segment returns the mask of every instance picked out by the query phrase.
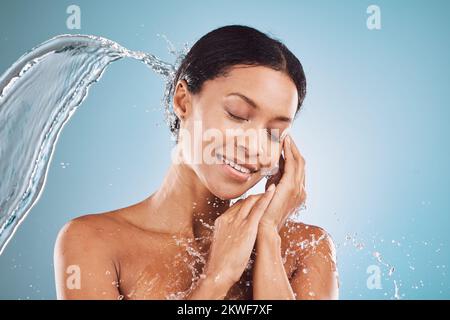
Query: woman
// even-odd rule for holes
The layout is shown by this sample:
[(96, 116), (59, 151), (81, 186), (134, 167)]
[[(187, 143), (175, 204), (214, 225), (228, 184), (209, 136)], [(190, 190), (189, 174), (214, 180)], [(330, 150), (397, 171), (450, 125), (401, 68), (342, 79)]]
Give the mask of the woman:
[[(282, 43), (250, 27), (233, 25), (216, 29), (202, 37), (183, 58), (169, 91), (175, 117), (170, 129), (177, 139), (170, 167), (159, 189), (139, 203), (110, 212), (79, 217), (66, 224), (59, 233), (55, 247), (55, 267), (57, 294), (60, 299), (334, 299), (339, 295), (333, 242), (323, 229), (287, 219), (306, 200), (305, 183), (305, 162), (294, 142), (287, 132), (300, 108), (306, 93), (306, 81), (302, 66), (298, 60)], [(241, 199), (231, 205), (230, 200), (238, 198), (267, 175), (272, 172), (264, 193)]]

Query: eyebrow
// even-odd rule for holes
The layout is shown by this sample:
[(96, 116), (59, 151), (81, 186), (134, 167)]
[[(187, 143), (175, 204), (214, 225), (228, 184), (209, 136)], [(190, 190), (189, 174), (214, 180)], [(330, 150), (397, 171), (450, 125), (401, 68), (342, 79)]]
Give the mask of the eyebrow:
[[(228, 96), (237, 96), (244, 100), (244, 101), (255, 109), (259, 109), (259, 107), (254, 100), (238, 92), (233, 92), (227, 95)], [(292, 118), (284, 116), (277, 116), (273, 119), (276, 120), (287, 122), (291, 122), (292, 120)]]

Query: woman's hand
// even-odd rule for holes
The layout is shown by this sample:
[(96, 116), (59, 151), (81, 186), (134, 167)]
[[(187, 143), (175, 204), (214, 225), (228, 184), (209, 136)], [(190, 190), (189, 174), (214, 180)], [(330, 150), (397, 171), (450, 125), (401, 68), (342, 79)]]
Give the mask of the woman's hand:
[(306, 199), (305, 182), (305, 161), (290, 135), (287, 135), (283, 143), (284, 158), (280, 154), (279, 171), (269, 179), (266, 184), (266, 188), (272, 184), (277, 184), (273, 198), (261, 219), (259, 227), (263, 229), (267, 228), (271, 229), (275, 228), (278, 232), (284, 224), (289, 215), (304, 203)]
[(223, 284), (229, 289), (233, 284), (239, 280), (247, 265), (256, 240), (259, 222), (274, 194), (275, 186), (267, 188), (265, 193), (257, 195), (252, 195), (246, 198), (238, 201), (219, 217), (215, 221), (215, 227), (209, 255), (205, 270), (206, 278), (212, 279), (217, 284)]

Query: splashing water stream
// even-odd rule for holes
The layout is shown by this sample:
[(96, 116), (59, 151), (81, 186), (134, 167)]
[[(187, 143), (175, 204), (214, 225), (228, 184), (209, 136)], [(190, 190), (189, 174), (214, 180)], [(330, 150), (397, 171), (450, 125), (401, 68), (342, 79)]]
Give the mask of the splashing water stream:
[[(115, 42), (101, 37), (86, 35), (61, 35), (51, 39), (36, 47), (24, 55), (0, 77), (0, 171), (2, 175), (0, 185), (0, 255), (19, 225), (36, 202), (42, 192), (54, 148), (61, 130), (87, 96), (89, 87), (99, 79), (109, 64), (123, 58), (132, 58), (142, 62), (156, 73), (163, 76), (166, 82), (166, 99), (170, 99), (168, 94), (169, 85), (175, 74), (175, 66), (183, 58), (183, 53), (171, 49), (171, 53), (177, 55), (175, 65), (167, 63), (150, 54), (129, 50)], [(169, 110), (169, 101), (166, 100), (165, 118), (169, 125), (175, 116)]]

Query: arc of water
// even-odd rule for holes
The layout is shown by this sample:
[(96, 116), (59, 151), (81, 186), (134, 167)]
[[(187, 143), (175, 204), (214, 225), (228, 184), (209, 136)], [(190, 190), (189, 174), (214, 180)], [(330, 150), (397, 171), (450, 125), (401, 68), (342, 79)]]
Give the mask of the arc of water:
[(41, 195), (46, 180), (47, 172), (58, 137), (64, 126), (86, 97), (90, 86), (99, 80), (109, 64), (124, 57), (128, 57), (140, 60), (157, 73), (169, 80), (174, 74), (175, 70), (174, 66), (159, 59), (153, 55), (129, 50), (109, 39), (88, 35), (61, 35), (51, 39), (36, 47), (17, 60), (0, 78), (0, 255), (4, 250), (7, 244), (19, 226)]

